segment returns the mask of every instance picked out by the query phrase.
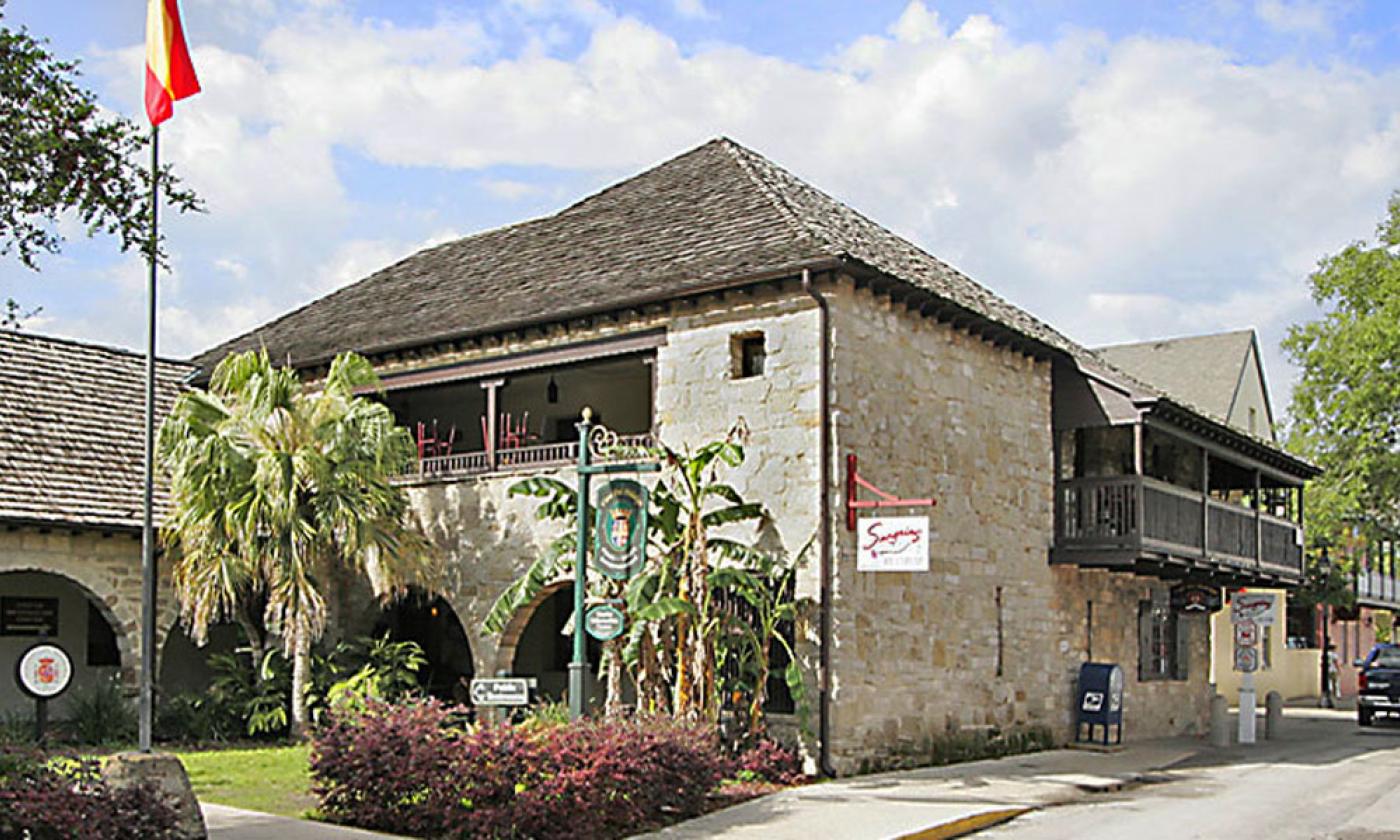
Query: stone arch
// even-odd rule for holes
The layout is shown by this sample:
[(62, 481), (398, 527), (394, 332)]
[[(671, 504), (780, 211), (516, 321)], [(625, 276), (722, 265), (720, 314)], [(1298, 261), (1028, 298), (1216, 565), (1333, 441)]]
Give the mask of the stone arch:
[[(29, 573), (55, 576), (81, 591), (110, 626), (116, 639), (121, 663), (119, 671), (122, 683), (128, 692), (135, 692), (141, 657), (141, 542), (130, 534), (82, 530), (62, 530), (35, 527), (0, 530), (0, 576), (12, 573)], [(157, 596), (156, 653), (158, 658), (165, 634), (178, 616), (168, 583), (168, 562), (162, 562)]]
[[(0, 591), (10, 591), (6, 584), (21, 575), (32, 577), (23, 588), (40, 597), (57, 597), (59, 605), (59, 632), (53, 640), (68, 651), (74, 666), (74, 690), (83, 690), (100, 674), (111, 674), (111, 662), (89, 663), (92, 610), (105, 622), (115, 643), (117, 658), (115, 672), (126, 694), (134, 691), (139, 667), (139, 643), (109, 603), (89, 586), (70, 575), (43, 568), (7, 566), (0, 570)], [(83, 623), (74, 629), (72, 618), (72, 608), (74, 595), (82, 597)], [(26, 646), (39, 639), (35, 638), (9, 638), (4, 641)], [(34, 578), (41, 579), (44, 583), (35, 583)]]
[(556, 593), (565, 588), (573, 588), (573, 578), (567, 578), (552, 582), (540, 590), (531, 600), (516, 611), (500, 635), (496, 650), (495, 665), (492, 673), (508, 672), (512, 669), (521, 637), (540, 606)]

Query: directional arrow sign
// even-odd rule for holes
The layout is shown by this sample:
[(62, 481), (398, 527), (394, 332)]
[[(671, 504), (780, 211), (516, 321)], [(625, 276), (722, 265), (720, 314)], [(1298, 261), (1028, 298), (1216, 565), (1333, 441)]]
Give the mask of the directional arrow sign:
[(470, 697), (475, 706), (524, 706), (529, 704), (529, 680), (525, 678), (489, 678), (485, 679), (472, 679), (470, 689)]

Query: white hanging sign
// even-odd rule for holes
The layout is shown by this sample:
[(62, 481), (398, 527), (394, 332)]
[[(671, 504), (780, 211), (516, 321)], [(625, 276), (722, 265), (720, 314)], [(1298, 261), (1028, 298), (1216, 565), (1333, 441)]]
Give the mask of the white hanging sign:
[(929, 571), (929, 518), (923, 517), (876, 517), (859, 519), (857, 525), (857, 571), (924, 572)]
[(1277, 594), (1260, 592), (1236, 592), (1231, 599), (1231, 620), (1235, 625), (1249, 620), (1261, 627), (1274, 625), (1277, 606)]

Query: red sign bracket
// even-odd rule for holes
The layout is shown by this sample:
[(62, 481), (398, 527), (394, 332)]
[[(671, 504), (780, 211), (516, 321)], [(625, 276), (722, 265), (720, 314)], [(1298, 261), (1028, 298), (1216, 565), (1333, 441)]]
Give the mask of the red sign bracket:
[[(934, 507), (938, 503), (932, 498), (902, 499), (881, 490), (859, 475), (857, 467), (857, 455), (848, 453), (846, 460), (846, 522), (848, 530), (854, 531), (857, 525), (856, 520), (857, 510), (881, 508), (908, 507)], [(858, 500), (858, 490), (862, 487), (880, 497), (875, 500)]]

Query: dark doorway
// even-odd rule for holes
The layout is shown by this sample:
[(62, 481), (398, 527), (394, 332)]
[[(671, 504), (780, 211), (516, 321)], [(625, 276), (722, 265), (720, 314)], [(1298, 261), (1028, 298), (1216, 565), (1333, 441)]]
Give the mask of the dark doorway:
[(415, 641), (422, 649), (428, 662), (419, 673), (421, 686), (427, 694), (448, 701), (461, 701), (467, 696), (467, 683), (474, 675), (474, 663), (469, 643), (456, 613), (444, 599), (413, 592), (383, 610), (374, 630), (375, 637), (381, 637), (387, 632), (394, 641)]
[[(561, 588), (549, 596), (535, 608), (519, 639), (512, 664), (512, 676), (536, 677), (538, 696), (541, 700), (562, 701), (567, 696), (568, 665), (572, 658), (572, 634), (566, 633), (573, 610), (573, 590), (571, 585)], [(587, 643), (587, 654), (590, 674), (597, 674), (601, 656), (601, 644), (589, 636)]]

